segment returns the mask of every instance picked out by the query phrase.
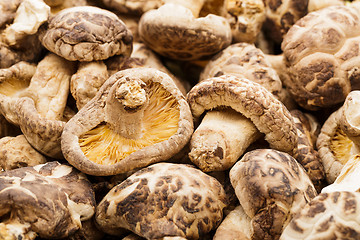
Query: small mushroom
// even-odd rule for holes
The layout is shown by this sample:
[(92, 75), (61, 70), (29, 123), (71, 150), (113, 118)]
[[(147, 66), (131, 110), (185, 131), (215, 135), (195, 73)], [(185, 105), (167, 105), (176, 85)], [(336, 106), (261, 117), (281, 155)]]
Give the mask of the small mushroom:
[(25, 167), (7, 171), (0, 173), (0, 213), (1, 217), (0, 230), (0, 239), (35, 239), (36, 235), (42, 238), (63, 238), (72, 234), (77, 230), (81, 228), (81, 222), (92, 217), (95, 211), (95, 205), (94, 194), (88, 181), (85, 175), (79, 172), (72, 167), (55, 162), (50, 162), (45, 164), (37, 165), (33, 167)]
[(85, 6), (89, 5), (87, 0), (75, 0), (77, 1), (71, 0), (44, 0), (44, 1), (47, 5), (51, 7), (51, 15), (54, 15), (63, 10), (67, 8), (75, 7), (80, 6)]
[(49, 19), (48, 24), (42, 28), (39, 38), (44, 47), (50, 51), (70, 61), (90, 61), (103, 60), (115, 55), (120, 55), (129, 56), (132, 50), (132, 42), (133, 38), (131, 33), (117, 15), (107, 10), (91, 6), (78, 6), (64, 9)]
[(46, 157), (34, 149), (22, 134), (15, 137), (8, 136), (0, 139), (0, 167), (4, 170), (9, 170), (18, 168), (23, 167), (34, 166), (40, 164), (46, 163), (47, 161)]
[(302, 209), (306, 204), (317, 195), (317, 193), (311, 181), (302, 166), (292, 157), (288, 154), (272, 149), (258, 149), (246, 153), (230, 170), (230, 179), (240, 203), (243, 208), (245, 213), (250, 217), (252, 226), (251, 239), (278, 239), (286, 226), (296, 213)]
[[(216, 53), (230, 44), (232, 39), (231, 29), (225, 18), (216, 15), (210, 14), (205, 17), (197, 17), (201, 9), (203, 1), (177, 1), (177, 3), (167, 3), (155, 10), (148, 11), (141, 16), (139, 24), (139, 34), (142, 41), (153, 50), (157, 53), (171, 59), (182, 60), (194, 60), (206, 57)], [(188, 8), (192, 6), (192, 10)]]
[(158, 163), (142, 169), (136, 172), (120, 184), (114, 187), (103, 199), (98, 205), (96, 209), (95, 219), (102, 230), (109, 234), (117, 235), (118, 230), (127, 229), (147, 239), (198, 239), (217, 227), (221, 222), (223, 215), (222, 209), (226, 206), (227, 202), (225, 191), (219, 182), (214, 178), (206, 174), (190, 165), (167, 163)]
[(230, 75), (221, 75), (223, 76), (210, 78), (199, 83), (190, 90), (187, 96), (187, 100), (190, 106), (193, 116), (198, 119), (206, 112), (200, 124), (196, 129), (191, 138), (190, 143), (191, 152), (189, 154), (191, 161), (204, 171), (218, 171), (229, 169), (238, 159), (244, 152), (249, 145), (261, 136), (261, 133), (265, 134), (265, 138), (269, 143), (271, 148), (291, 153), (297, 144), (297, 138), (296, 129), (292, 118), (287, 108), (268, 91), (260, 85), (243, 77), (238, 77)]
[(343, 192), (322, 193), (313, 199), (301, 209), (298, 214), (294, 217), (284, 230), (280, 238), (282, 240), (293, 240), (297, 239), (301, 240), (328, 239), (358, 239), (360, 235), (360, 225), (359, 214), (360, 193), (341, 191)]
[(63, 154), (68, 162), (83, 172), (92, 175), (113, 175), (122, 173), (157, 162), (167, 160), (178, 152), (187, 144), (193, 131), (193, 122), (189, 107), (183, 96), (171, 78), (167, 74), (152, 68), (134, 68), (117, 72), (106, 81), (94, 98), (90, 101), (73, 117), (66, 123), (62, 136), (61, 146)]
[(264, 4), (263, 0), (226, 0), (226, 7), (225, 5), (226, 12), (225, 16), (229, 23), (232, 31), (232, 36), (233, 42), (241, 42), (254, 43), (257, 37), (260, 32), (266, 17)]
[(323, 108), (333, 107), (343, 102), (350, 91), (359, 88), (360, 84), (358, 47), (359, 43), (360, 29), (359, 13), (356, 9), (350, 6), (331, 6), (308, 14), (293, 25), (285, 36), (281, 46), (289, 75), (291, 81), (284, 82), (296, 102), (302, 107), (309, 110), (317, 110)]

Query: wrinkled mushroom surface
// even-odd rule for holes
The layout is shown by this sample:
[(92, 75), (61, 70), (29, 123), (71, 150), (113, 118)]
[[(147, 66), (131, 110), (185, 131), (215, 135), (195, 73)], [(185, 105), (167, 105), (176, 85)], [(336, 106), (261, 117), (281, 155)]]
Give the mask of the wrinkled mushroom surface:
[(95, 97), (87, 104), (73, 117), (66, 124), (62, 136), (61, 148), (65, 158), (74, 166), (86, 173), (94, 175), (112, 175), (122, 173), (170, 158), (182, 149), (188, 141), (193, 131), (193, 122), (189, 107), (182, 94), (173, 81), (167, 74), (152, 68), (137, 68), (120, 71), (110, 77), (103, 85)]
[(230, 179), (240, 203), (246, 213), (251, 219), (252, 231), (252, 239), (278, 239), (282, 231), (294, 215), (308, 202), (317, 195), (317, 193), (311, 181), (302, 166), (292, 157), (288, 154), (272, 149), (258, 149), (246, 153), (230, 170)]
[(95, 213), (95, 205), (94, 194), (89, 183), (84, 174), (69, 166), (61, 164), (57, 162), (50, 162), (45, 164), (37, 165), (33, 167), (25, 167), (0, 173), (0, 200), (1, 209), (0, 213), (2, 220), (0, 224), (0, 237), (4, 239), (35, 239), (36, 235), (43, 238), (64, 238), (73, 233), (81, 227), (81, 221), (88, 219)]
[(41, 42), (49, 51), (53, 52), (66, 59), (72, 61), (84, 61), (103, 60), (115, 55), (122, 55), (129, 56), (132, 49), (132, 42), (133, 38), (131, 33), (117, 15), (107, 10), (91, 6), (81, 6), (64, 9), (49, 19), (48, 24), (42, 28), (39, 38)]
[(360, 210), (359, 203), (360, 205), (360, 193), (352, 192), (347, 192), (321, 193), (306, 205), (301, 210), (291, 221), (284, 230), (281, 236), (280, 240), (291, 240), (299, 239), (303, 240), (318, 239), (358, 239), (360, 234), (360, 222), (359, 218)]
[(216, 179), (189, 165), (182, 164), (162, 163), (157, 163), (136, 172), (120, 184), (114, 187), (104, 198), (99, 204), (96, 209), (96, 220), (102, 230), (111, 234), (115, 234), (119, 229), (124, 228), (130, 230), (139, 235), (148, 239), (165, 239), (165, 237), (180, 237), (188, 239), (198, 239), (219, 225), (223, 217), (222, 209), (227, 205), (226, 195), (224, 189)]

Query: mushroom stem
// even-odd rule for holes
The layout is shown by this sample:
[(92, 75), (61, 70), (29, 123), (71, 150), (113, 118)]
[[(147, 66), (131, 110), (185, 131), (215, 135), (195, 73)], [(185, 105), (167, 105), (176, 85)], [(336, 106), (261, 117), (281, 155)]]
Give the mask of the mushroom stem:
[(188, 9), (193, 13), (194, 17), (198, 17), (203, 6), (205, 2), (204, 0), (169, 0), (165, 0), (165, 3), (168, 4), (168, 3), (177, 4), (187, 8)]
[(242, 115), (234, 110), (230, 109), (224, 109), (222, 110), (213, 110), (206, 113), (201, 123), (193, 134), (190, 143), (191, 152), (189, 154), (190, 159), (204, 172), (225, 170), (231, 167), (245, 151), (249, 145), (258, 139), (262, 135), (252, 122), (252, 121)]
[(112, 130), (124, 137), (131, 139), (137, 139), (141, 137), (142, 133), (142, 120), (144, 113), (144, 109), (148, 102), (148, 97), (146, 92), (144, 88), (147, 85), (139, 79), (128, 79), (122, 79), (110, 89), (109, 96), (106, 102), (105, 111), (105, 119), (108, 124)]

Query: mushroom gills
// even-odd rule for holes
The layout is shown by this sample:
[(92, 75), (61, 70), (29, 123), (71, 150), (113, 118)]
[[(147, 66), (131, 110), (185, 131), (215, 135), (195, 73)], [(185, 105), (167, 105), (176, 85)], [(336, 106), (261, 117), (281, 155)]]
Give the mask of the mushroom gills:
[[(161, 84), (154, 82), (150, 82), (146, 87), (148, 102), (146, 106), (143, 110), (142, 118), (135, 120), (139, 123), (137, 126), (127, 121), (125, 116), (119, 116), (119, 124), (123, 124), (122, 129), (127, 129), (127, 124), (131, 124), (132, 128), (137, 127), (142, 133), (135, 138), (130, 138), (112, 130), (108, 123), (104, 122), (79, 137), (79, 144), (82, 151), (88, 159), (96, 163), (109, 165), (117, 163), (132, 153), (138, 150), (146, 147), (166, 140), (176, 133), (178, 129), (178, 122), (180, 117), (179, 110), (179, 106), (175, 98), (163, 88)], [(109, 111), (115, 111), (110, 108)]]
[(351, 150), (353, 146), (353, 143), (346, 135), (341, 129), (339, 126), (338, 129), (332, 138), (330, 148), (333, 153), (336, 157), (342, 164), (346, 164), (346, 163), (351, 156)]
[(192, 136), (190, 144), (191, 146), (191, 151), (189, 154), (190, 159), (204, 171), (207, 172), (217, 170), (227, 169), (231, 167), (245, 151), (249, 145), (257, 140), (262, 135), (253, 123), (247, 118), (241, 114), (230, 108), (211, 110), (206, 113), (202, 121)]

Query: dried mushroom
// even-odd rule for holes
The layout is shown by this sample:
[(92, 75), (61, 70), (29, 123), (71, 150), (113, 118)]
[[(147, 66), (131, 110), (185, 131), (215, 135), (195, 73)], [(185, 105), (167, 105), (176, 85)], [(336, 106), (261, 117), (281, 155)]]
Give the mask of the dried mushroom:
[(265, 138), (269, 143), (272, 148), (291, 153), (297, 144), (297, 138), (296, 129), (292, 118), (287, 108), (268, 91), (259, 84), (242, 77), (238, 77), (231, 75), (221, 75), (223, 76), (210, 78), (195, 85), (189, 92), (187, 97), (193, 116), (198, 119), (206, 112), (200, 124), (196, 129), (191, 138), (190, 143), (191, 152), (189, 154), (191, 161), (204, 171), (218, 171), (229, 169), (238, 159), (244, 152), (249, 145), (261, 136), (261, 133), (265, 134)]
[(0, 28), (4, 28), (5, 25), (11, 23), (12, 21), (15, 17), (16, 11), (20, 4), (23, 0), (2, 0), (0, 3)]
[(343, 102), (350, 91), (360, 88), (359, 80), (358, 47), (360, 39), (360, 25), (359, 14), (357, 10), (350, 6), (331, 6), (320, 10), (312, 12), (308, 14), (293, 25), (284, 38), (281, 46), (290, 78), (284, 82), (297, 103), (304, 108), (311, 110), (316, 110), (323, 108), (331, 107)]
[(69, 91), (70, 79), (75, 67), (72, 63), (54, 54), (50, 53), (39, 62), (33, 75), (29, 81), (28, 76), (32, 74), (32, 67), (27, 65), (24, 70), (30, 71), (26, 74), (21, 72), (21, 75), (25, 75), (24, 79), (15, 77), (18, 75), (15, 70), (0, 85), (0, 108), (1, 112), (9, 122), (19, 126), (26, 138), (33, 147), (41, 153), (53, 158), (62, 158), (60, 146), (60, 138), (65, 122), (64, 115)]
[(156, 9), (162, 5), (163, 5), (165, 0), (114, 0), (102, 0), (103, 4), (107, 7), (111, 9), (114, 9), (120, 13), (124, 14), (128, 14), (140, 16), (144, 13), (150, 10), (155, 9)]
[(301, 240), (330, 239), (359, 239), (360, 233), (360, 222), (359, 217), (360, 213), (359, 211), (360, 193), (344, 192), (321, 193), (306, 205), (291, 221), (284, 230), (281, 236), (280, 240), (293, 240), (297, 239)]
[(132, 231), (138, 235), (148, 239), (198, 239), (217, 227), (221, 222), (223, 215), (223, 209), (227, 203), (226, 195), (222, 186), (216, 179), (189, 165), (182, 164), (162, 163), (157, 163), (136, 172), (120, 184), (114, 187), (103, 199), (97, 206), (95, 218), (98, 224), (102, 230), (110, 234), (116, 235), (118, 231), (124, 228)]
[(158, 70), (151, 68), (134, 68), (117, 72), (106, 81), (94, 98), (90, 101), (73, 117), (66, 123), (62, 136), (61, 147), (66, 160), (81, 171), (91, 175), (113, 175), (126, 172), (137, 168), (144, 167), (152, 163), (167, 160), (181, 150), (187, 143), (193, 131), (193, 123), (191, 113), (188, 105), (180, 91), (168, 75)]
[(103, 60), (115, 55), (122, 55), (129, 56), (132, 50), (132, 42), (133, 38), (131, 33), (117, 15), (107, 10), (91, 6), (78, 6), (64, 9), (49, 19), (48, 24), (41, 28), (41, 32), (39, 38), (44, 47), (50, 51), (70, 61), (90, 61)]
[(45, 164), (37, 165), (33, 167), (25, 167), (7, 171), (0, 173), (0, 206), (1, 208), (0, 239), (35, 239), (37, 235), (42, 238), (63, 238), (72, 234), (82, 226), (81, 222), (92, 217), (95, 211), (95, 204), (94, 195), (90, 183), (83, 174), (72, 167), (55, 162), (50, 162)]
[[(139, 34), (142, 41), (153, 50), (159, 54), (172, 59), (181, 60), (194, 60), (209, 56), (216, 53), (230, 44), (232, 39), (231, 29), (225, 18), (212, 14), (210, 14), (205, 17), (198, 17), (203, 1), (177, 1), (177, 3), (167, 3), (155, 10), (148, 11), (141, 16), (139, 24)], [(192, 9), (187, 8), (192, 6)]]
[(341, 0), (309, 0), (308, 3), (308, 12), (316, 11), (330, 6), (337, 5), (345, 5), (345, 2), (347, 1)]
[(47, 163), (47, 158), (33, 148), (26, 139), (24, 135), (19, 135), (15, 137), (6, 136), (0, 139), (0, 167), (4, 170), (9, 170), (18, 168), (23, 167), (34, 166), (40, 164)]
[(44, 0), (45, 3), (51, 7), (51, 14), (54, 15), (63, 10), (67, 8), (75, 7), (80, 6), (86, 6), (88, 5), (88, 1), (86, 0), (50, 0)]
[(232, 36), (233, 42), (242, 42), (253, 43), (256, 41), (257, 37), (261, 30), (264, 21), (266, 17), (264, 4), (263, 0), (226, 0), (225, 3), (226, 14), (225, 16), (229, 23), (232, 31)]
[(230, 179), (236, 194), (245, 213), (250, 217), (252, 226), (251, 239), (279, 239), (283, 230), (295, 214), (299, 211), (312, 199), (317, 195), (317, 193), (311, 181), (302, 166), (292, 157), (288, 154), (272, 149), (258, 149), (246, 153), (230, 170)]

